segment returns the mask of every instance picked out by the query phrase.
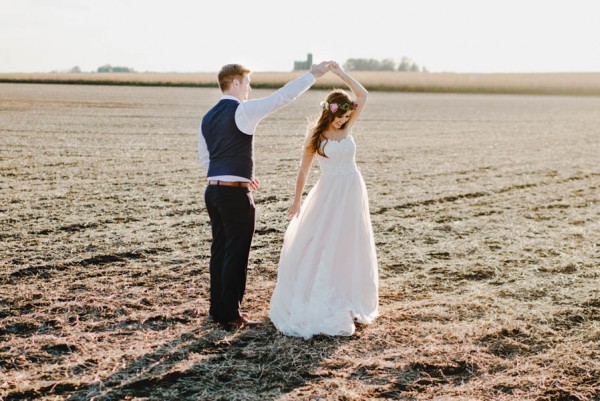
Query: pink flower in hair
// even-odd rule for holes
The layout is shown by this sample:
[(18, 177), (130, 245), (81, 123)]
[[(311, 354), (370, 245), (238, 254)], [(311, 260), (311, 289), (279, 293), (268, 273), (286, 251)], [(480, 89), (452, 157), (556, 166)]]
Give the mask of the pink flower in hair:
[(330, 109), (332, 113), (334, 113), (338, 110), (338, 106), (337, 103), (331, 103), (329, 106)]
[(359, 105), (358, 104), (357, 102), (352, 102), (353, 109), (357, 109)]

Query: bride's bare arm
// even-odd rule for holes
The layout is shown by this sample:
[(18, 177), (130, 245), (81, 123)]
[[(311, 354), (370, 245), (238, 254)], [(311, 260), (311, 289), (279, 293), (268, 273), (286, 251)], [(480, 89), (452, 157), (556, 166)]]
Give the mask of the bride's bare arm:
[(296, 183), (295, 192), (295, 196), (293, 202), (288, 211), (288, 216), (292, 218), (299, 215), (301, 208), (302, 196), (307, 179), (309, 175), (312, 164), (314, 157), (314, 152), (310, 152), (305, 144), (303, 155), (298, 172)]
[(330, 63), (330, 67), (332, 72), (340, 78), (351, 90), (356, 98), (355, 101), (358, 106), (352, 113), (348, 122), (347, 125), (349, 125), (356, 121), (362, 112), (366, 104), (368, 95), (368, 91), (354, 78), (344, 71), (339, 64), (335, 63)]

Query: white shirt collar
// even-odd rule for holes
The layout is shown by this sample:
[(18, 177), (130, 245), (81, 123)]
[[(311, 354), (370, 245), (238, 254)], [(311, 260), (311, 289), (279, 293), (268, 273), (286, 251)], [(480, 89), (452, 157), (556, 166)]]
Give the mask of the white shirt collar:
[(240, 100), (237, 98), (231, 95), (223, 95), (221, 99), (221, 100), (225, 99), (238, 101), (236, 102), (240, 103)]

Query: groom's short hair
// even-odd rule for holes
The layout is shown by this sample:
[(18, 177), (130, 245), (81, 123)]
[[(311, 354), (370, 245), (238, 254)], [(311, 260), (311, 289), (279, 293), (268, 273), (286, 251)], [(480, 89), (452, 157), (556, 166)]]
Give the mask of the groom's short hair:
[(222, 67), (218, 75), (219, 86), (222, 92), (223, 92), (229, 89), (234, 79), (242, 80), (245, 74), (251, 73), (251, 70), (239, 64), (228, 64)]

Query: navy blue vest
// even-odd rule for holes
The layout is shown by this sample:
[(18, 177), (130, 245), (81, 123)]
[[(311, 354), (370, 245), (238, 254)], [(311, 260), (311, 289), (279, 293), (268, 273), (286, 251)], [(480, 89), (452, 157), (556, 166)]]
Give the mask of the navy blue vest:
[(243, 177), (251, 180), (253, 176), (253, 135), (248, 135), (239, 130), (235, 122), (235, 112), (240, 103), (231, 99), (222, 99), (203, 117), (201, 125), (202, 133), (205, 139), (210, 158), (208, 173), (208, 177), (227, 175), (233, 175)]

